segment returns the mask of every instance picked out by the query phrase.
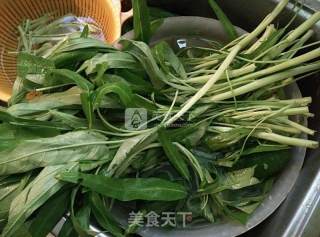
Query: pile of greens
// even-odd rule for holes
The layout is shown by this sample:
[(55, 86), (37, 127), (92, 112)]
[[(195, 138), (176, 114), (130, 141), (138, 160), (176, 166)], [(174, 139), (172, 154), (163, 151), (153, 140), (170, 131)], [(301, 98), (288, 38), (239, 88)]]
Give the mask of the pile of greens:
[[(90, 223), (96, 223), (102, 231), (110, 233), (114, 236), (126, 236), (138, 231), (138, 225), (120, 223), (113, 210), (122, 207), (130, 211), (145, 213), (152, 211), (192, 212), (193, 223), (204, 221), (215, 222), (225, 218), (232, 218), (244, 223), (264, 199), (270, 190), (277, 174), (285, 167), (290, 159), (290, 148), (296, 146), (317, 148), (319, 143), (301, 138), (303, 134), (313, 135), (314, 131), (306, 127), (303, 121), (313, 115), (308, 108), (312, 98), (286, 98), (283, 88), (311, 74), (318, 72), (320, 67), (318, 42), (307, 44), (313, 33), (312, 26), (320, 20), (320, 12), (316, 13), (297, 28), (288, 32), (289, 24), (283, 28), (278, 28), (271, 24), (287, 5), (288, 0), (282, 0), (274, 10), (249, 34), (238, 36), (232, 25), (213, 0), (209, 2), (225, 27), (231, 41), (227, 44), (209, 41), (211, 47), (189, 47), (176, 52), (164, 41), (157, 43), (152, 49), (148, 46), (153, 33), (162, 21), (151, 19), (145, 0), (133, 0), (135, 40), (124, 39), (120, 41), (121, 49), (105, 43), (93, 37), (96, 28), (87, 25), (72, 33), (60, 33), (57, 29), (71, 26), (58, 20), (52, 23), (46, 18), (25, 22), (20, 28), (21, 38), (21, 51), (18, 55), (18, 75), (9, 107), (0, 109), (0, 227), (3, 237), (18, 236), (46, 236), (63, 216), (68, 216), (59, 236), (93, 236), (97, 233), (89, 228)], [(148, 113), (147, 128), (130, 130), (124, 126), (125, 111), (129, 108), (141, 108)], [(316, 49), (300, 51), (309, 47)]]

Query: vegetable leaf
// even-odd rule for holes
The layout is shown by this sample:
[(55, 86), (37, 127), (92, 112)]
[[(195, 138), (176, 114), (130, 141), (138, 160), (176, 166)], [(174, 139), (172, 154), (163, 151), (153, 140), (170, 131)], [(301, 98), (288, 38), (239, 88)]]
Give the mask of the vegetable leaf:
[(229, 172), (223, 175), (219, 176), (218, 181), (208, 185), (207, 185), (202, 192), (208, 194), (218, 193), (219, 192), (230, 189), (231, 190), (236, 190), (257, 184), (261, 181), (254, 177), (255, 167), (251, 167), (249, 168), (233, 171), (234, 172)]
[(56, 194), (45, 203), (39, 210), (29, 229), (29, 231), (33, 237), (46, 237), (52, 230), (58, 222), (63, 216), (66, 213), (69, 203), (65, 201), (67, 200), (71, 193), (65, 190), (62, 190)]
[(149, 11), (146, 0), (133, 0), (133, 4), (134, 24), (134, 30), (135, 38), (136, 40), (140, 40), (148, 44), (151, 37), (151, 27)]
[[(24, 175), (26, 176), (18, 177), (9, 177), (0, 182), (0, 219), (7, 219), (10, 208), (10, 204), (19, 193), (23, 190), (30, 180), (30, 175)], [(1, 222), (0, 227), (2, 224)]]
[(169, 73), (173, 73), (178, 76), (182, 78), (180, 79), (184, 79), (188, 76), (186, 76), (186, 72), (183, 65), (180, 60), (176, 55), (167, 42), (163, 41), (161, 41), (161, 42), (155, 45), (152, 50), (155, 57), (161, 66), (164, 71), (169, 74)]
[(153, 56), (151, 51), (148, 45), (142, 42), (129, 40), (122, 40), (121, 43), (123, 43), (127, 46), (125, 51), (133, 55), (141, 64), (144, 69), (148, 75), (153, 85), (156, 89), (161, 89), (164, 85), (163, 81), (165, 81), (165, 76), (163, 72), (160, 69), (154, 57)]
[(237, 38), (238, 36), (237, 32), (235, 28), (229, 19), (222, 10), (219, 6), (215, 1), (216, 0), (209, 0), (209, 3), (211, 7), (217, 16), (223, 26), (231, 41)]
[(133, 178), (119, 179), (111, 178), (99, 175), (86, 174), (75, 172), (62, 172), (56, 177), (60, 180), (76, 184), (79, 184), (95, 192), (99, 193), (108, 197), (116, 199), (122, 201), (143, 200), (147, 200), (170, 201), (178, 200), (186, 198), (187, 194), (185, 187), (177, 183), (172, 182), (161, 179), (155, 178), (149, 178), (145, 179), (141, 178)]
[(154, 131), (153, 133), (152, 131), (141, 135), (126, 139), (119, 148), (115, 156), (112, 161), (108, 167), (106, 172), (105, 175), (109, 177), (115, 176), (118, 177), (123, 174), (123, 173), (130, 165), (135, 157), (136, 153), (140, 151), (146, 146), (152, 143), (155, 139)]
[(84, 196), (84, 205), (81, 207), (76, 211), (75, 210), (75, 202), (77, 197), (77, 193), (79, 189), (79, 187), (77, 187), (72, 191), (71, 196), (71, 218), (75, 231), (78, 233), (79, 237), (85, 237), (90, 236), (90, 232), (89, 228), (90, 222), (91, 209), (87, 201), (88, 194)]
[(78, 162), (84, 160), (93, 160), (91, 161), (109, 159), (109, 152), (108, 148), (105, 144), (106, 138), (100, 134), (90, 131), (76, 131), (50, 138), (37, 139), (21, 141), (16, 147), (16, 148), (8, 153), (0, 153), (0, 174), (5, 175), (25, 172), (37, 168), (49, 166), (66, 164), (74, 162)]
[(61, 189), (65, 185), (54, 178), (61, 171), (75, 168), (77, 166), (74, 164), (69, 165), (57, 166), (53, 166), (44, 168), (36, 178), (15, 198), (11, 204), (10, 209), (9, 215), (8, 222), (3, 231), (1, 235), (8, 237), (15, 236), (15, 232), (21, 227), (30, 215), (46, 202), (49, 198)]
[(50, 113), (54, 121), (57, 121), (67, 125), (74, 129), (87, 128), (87, 124), (86, 120), (78, 117), (71, 114), (66, 113), (57, 111), (55, 110), (51, 110)]
[(37, 97), (33, 99), (27, 103), (22, 103), (16, 104), (8, 108), (7, 112), (14, 116), (24, 116), (37, 113), (44, 112), (49, 110), (61, 108), (74, 105), (81, 105), (80, 95), (82, 91), (77, 87), (73, 87), (68, 90), (63, 92), (53, 93), (48, 95), (44, 95)]
[(86, 49), (98, 49), (99, 52), (108, 52), (116, 50), (111, 46), (109, 45), (105, 42), (97, 39), (91, 38), (84, 38), (78, 37), (72, 38), (70, 37), (62, 43), (57, 49), (53, 49), (51, 53), (49, 55), (49, 59), (53, 59), (54, 58), (62, 53)]
[(17, 117), (13, 116), (5, 111), (0, 109), (0, 121), (6, 122), (12, 125), (24, 127), (29, 128), (34, 128), (49, 129), (56, 132), (60, 130), (65, 131), (71, 130), (70, 129), (70, 127), (64, 125), (56, 122), (51, 122), (38, 120), (32, 119), (26, 119), (19, 117)]
[(90, 200), (92, 211), (99, 225), (116, 237), (124, 237), (123, 232), (123, 231), (119, 226), (119, 225), (116, 221), (112, 215), (111, 211), (105, 206), (105, 204), (100, 196), (96, 193), (92, 192), (90, 195)]
[[(50, 70), (55, 68), (55, 66), (53, 62), (49, 60), (22, 52), (18, 55), (17, 62), (17, 70), (18, 78), (15, 82), (13, 89), (12, 96), (10, 100), (10, 105), (16, 104), (22, 100), (25, 96), (28, 90), (26, 90), (27, 81), (26, 80), (28, 74), (38, 75), (42, 75), (44, 77), (45, 73)], [(29, 88), (31, 90), (35, 88)]]
[(69, 83), (75, 84), (84, 91), (88, 92), (93, 89), (94, 89), (94, 85), (77, 73), (73, 71), (66, 69), (52, 69), (47, 75), (47, 80), (50, 86), (53, 82), (55, 84), (53, 85)]
[(172, 142), (170, 138), (163, 128), (158, 131), (158, 136), (159, 140), (162, 145), (165, 152), (172, 165), (173, 165), (183, 178), (184, 178), (189, 181), (190, 181), (190, 175), (189, 170), (184, 157), (183, 156), (177, 149)]
[(291, 158), (291, 154), (290, 150), (285, 149), (287, 150), (282, 150), (267, 152), (262, 152), (249, 155), (241, 157), (238, 161), (232, 168), (233, 169), (242, 169), (247, 168), (252, 166), (256, 166), (255, 171), (255, 177), (260, 178), (266, 178), (275, 175), (283, 169)]
[(135, 70), (139, 68), (139, 65), (136, 59), (131, 55), (125, 52), (119, 52), (121, 51), (117, 52), (116, 52), (104, 54), (98, 54), (89, 60), (85, 61), (79, 69), (78, 72), (85, 70), (86, 74), (88, 75), (97, 72), (97, 67), (98, 65), (106, 63), (108, 69), (117, 69), (122, 68), (127, 69), (131, 69)]
[(101, 102), (104, 96), (110, 93), (114, 93), (118, 95), (122, 103), (125, 107), (134, 106), (133, 101), (133, 94), (131, 89), (129, 85), (126, 83), (119, 81), (115, 82), (113, 82), (104, 84), (103, 86), (99, 87), (95, 93), (95, 98), (93, 103), (94, 105), (94, 109), (100, 108), (99, 107)]

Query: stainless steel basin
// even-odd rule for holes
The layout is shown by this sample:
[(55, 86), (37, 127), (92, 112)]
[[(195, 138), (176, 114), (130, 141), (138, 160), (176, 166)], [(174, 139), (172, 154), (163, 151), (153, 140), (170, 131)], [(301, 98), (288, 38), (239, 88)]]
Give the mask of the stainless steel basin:
[[(293, 189), (286, 200), (276, 212), (269, 218), (257, 227), (241, 236), (244, 237), (320, 237), (320, 231), (319, 225), (320, 215), (320, 149), (308, 151), (303, 168), (297, 181)], [(274, 0), (216, 0), (231, 19), (234, 24), (239, 26), (244, 29), (250, 31), (262, 20), (264, 16), (272, 10), (278, 1)], [(214, 17), (206, 0), (148, 0), (151, 5), (164, 8), (180, 15), (191, 15), (209, 17)], [(309, 121), (309, 126), (318, 131), (313, 139), (320, 141), (320, 73), (300, 82), (299, 86), (304, 96), (312, 96), (313, 102), (311, 106), (311, 110), (316, 116)], [(320, 0), (308, 0), (303, 1), (304, 5), (293, 25), (298, 25), (315, 12), (320, 10)], [(285, 25), (293, 14), (292, 8), (294, 1), (292, 2), (278, 19), (280, 25)], [(320, 40), (320, 22), (314, 27), (315, 33), (314, 40)]]
[[(308, 151), (303, 168), (297, 181), (293, 189), (286, 200), (276, 212), (260, 225), (240, 237), (320, 237), (320, 231), (319, 224), (320, 216), (320, 148)], [(278, 1), (276, 0), (216, 0), (231, 19), (233, 23), (248, 31), (252, 30), (262, 19), (268, 13), (272, 10)], [(214, 17), (206, 0), (149, 0), (150, 5), (161, 7), (180, 15), (191, 15), (207, 17)], [(299, 85), (301, 91), (304, 96), (312, 96), (313, 100), (311, 110), (316, 116), (309, 121), (309, 126), (318, 132), (313, 139), (320, 141), (320, 73), (300, 82)], [(305, 0), (303, 8), (293, 24), (298, 25), (316, 11), (320, 11), (320, 0)], [(283, 25), (290, 19), (293, 13), (291, 4), (279, 18), (279, 23)], [(315, 33), (314, 40), (320, 40), (320, 22), (314, 27)]]

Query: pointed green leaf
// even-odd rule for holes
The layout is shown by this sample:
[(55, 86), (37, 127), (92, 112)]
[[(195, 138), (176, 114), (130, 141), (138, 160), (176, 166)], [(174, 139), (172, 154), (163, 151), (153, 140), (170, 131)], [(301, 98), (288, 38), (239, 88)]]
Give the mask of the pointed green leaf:
[(150, 47), (146, 44), (138, 41), (126, 40), (125, 39), (120, 42), (127, 46), (126, 48), (126, 52), (127, 52), (134, 56), (140, 63), (148, 75), (153, 85), (156, 89), (160, 89), (164, 86), (165, 76), (157, 64), (156, 60), (155, 59), (152, 54)]
[(1, 109), (0, 110), (0, 121), (5, 122), (6, 122), (12, 125), (19, 126), (27, 128), (34, 128), (41, 129), (52, 130), (53, 134), (54, 134), (55, 130), (58, 134), (58, 131), (67, 131), (71, 128), (67, 126), (56, 122), (51, 122), (38, 120), (32, 119), (26, 119), (18, 117), (13, 116), (6, 111)]
[(146, 0), (133, 0), (132, 4), (133, 8), (134, 29), (135, 39), (138, 40), (148, 43), (151, 37), (151, 28), (149, 11)]
[(27, 88), (26, 85), (28, 85), (27, 80), (27, 75), (31, 74), (36, 75), (40, 75), (44, 76), (46, 72), (55, 68), (55, 66), (53, 62), (44, 58), (21, 52), (18, 56), (17, 59), (17, 70), (18, 78), (15, 82), (11, 99), (10, 100), (10, 104), (16, 104), (22, 100), (25, 96), (29, 89), (30, 90), (34, 89), (36, 88)]
[(163, 41), (161, 41), (161, 42), (155, 45), (152, 50), (155, 57), (161, 66), (163, 70), (167, 73), (174, 73), (175, 75), (180, 77), (180, 79), (184, 79), (187, 77), (185, 69), (182, 63), (178, 57), (176, 55), (172, 49), (167, 42)]
[(59, 221), (60, 221), (64, 214), (66, 214), (69, 204), (66, 200), (70, 197), (70, 192), (66, 190), (62, 190), (56, 194), (45, 203), (39, 210), (29, 229), (29, 233), (30, 232), (32, 237), (47, 237), (48, 235)]
[(105, 176), (97, 175), (86, 174), (75, 172), (63, 172), (56, 176), (60, 180), (76, 184), (79, 184), (95, 192), (99, 193), (108, 197), (116, 199), (121, 201), (144, 200), (172, 201), (186, 198), (187, 194), (185, 187), (177, 183), (171, 182), (163, 179), (153, 178), (130, 178), (122, 179), (110, 178)]
[(78, 106), (81, 105), (80, 96), (82, 90), (77, 87), (73, 87), (63, 92), (51, 93), (53, 94), (42, 95), (33, 99), (26, 103), (21, 103), (10, 106), (7, 110), (7, 112), (14, 116), (24, 116), (43, 112), (55, 109), (76, 105)]
[(134, 106), (133, 100), (134, 100), (132, 91), (129, 85), (128, 84), (121, 81), (116, 81), (118, 82), (113, 82), (104, 84), (103, 86), (99, 87), (95, 93), (95, 98), (93, 103), (94, 105), (94, 109), (96, 109), (99, 107), (104, 96), (111, 93), (118, 95), (122, 103), (125, 107)]
[(86, 79), (79, 74), (73, 71), (66, 69), (52, 69), (47, 75), (47, 82), (50, 86), (53, 85), (65, 84), (68, 83), (75, 84), (84, 91), (88, 92), (93, 89), (94, 89), (94, 85)]
[(175, 169), (179, 172), (181, 176), (187, 180), (190, 180), (190, 175), (188, 167), (186, 161), (184, 157), (178, 150), (171, 140), (169, 135), (168, 135), (164, 129), (160, 129), (158, 132), (158, 138), (163, 147), (164, 150), (167, 157)]
[(53, 166), (44, 168), (36, 178), (15, 198), (11, 204), (10, 209), (9, 215), (8, 222), (3, 231), (2, 236), (10, 237), (14, 237), (16, 232), (24, 223), (31, 215), (31, 214), (44, 204), (48, 199), (62, 188), (64, 184), (56, 179), (54, 178), (59, 172), (72, 169), (76, 167), (75, 163), (69, 165), (57, 166)]
[(215, 1), (216, 0), (209, 0), (209, 3), (211, 7), (217, 16), (224, 28), (231, 41), (237, 38), (238, 36), (237, 32), (235, 28), (229, 19), (222, 10), (219, 6)]
[(113, 236), (118, 237), (124, 237), (123, 232), (123, 231), (119, 226), (119, 224), (114, 218), (111, 211), (105, 206), (105, 204), (102, 199), (99, 195), (93, 192), (90, 196), (90, 201), (92, 210), (95, 217), (95, 218), (101, 227), (106, 231), (112, 234)]
[(107, 146), (105, 145), (106, 139), (103, 135), (90, 131), (76, 131), (54, 137), (21, 141), (13, 150), (8, 153), (0, 153), (0, 175), (5, 175), (9, 174), (22, 173), (37, 168), (49, 166), (66, 164), (74, 162), (78, 162), (84, 160), (92, 160), (92, 161), (105, 159), (109, 159), (109, 151)]
[(126, 139), (119, 148), (115, 156), (105, 172), (105, 176), (111, 177), (113, 176), (118, 177), (124, 173), (126, 169), (130, 166), (133, 161), (133, 160), (139, 151), (143, 150), (143, 148), (150, 144), (156, 139), (153, 131), (130, 138)]
[(98, 54), (94, 57), (84, 62), (78, 71), (79, 72), (85, 70), (85, 71), (87, 75), (97, 72), (97, 67), (98, 65), (106, 63), (108, 67), (108, 69), (118, 69), (120, 68), (131, 69), (135, 70), (139, 68), (139, 65), (136, 59), (131, 55), (125, 52), (118, 51), (120, 52), (116, 52), (104, 54)]

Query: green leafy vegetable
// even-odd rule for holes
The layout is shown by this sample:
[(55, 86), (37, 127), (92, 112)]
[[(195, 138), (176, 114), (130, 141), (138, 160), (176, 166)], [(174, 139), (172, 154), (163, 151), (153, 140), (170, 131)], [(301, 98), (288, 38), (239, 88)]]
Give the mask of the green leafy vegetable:
[(73, 224), (75, 230), (78, 234), (81, 237), (83, 237), (90, 236), (90, 232), (89, 227), (90, 223), (88, 222), (90, 221), (91, 209), (88, 203), (87, 196), (85, 196), (85, 204), (81, 207), (79, 208), (77, 212), (75, 212), (75, 202), (77, 194), (77, 193), (79, 189), (78, 187), (72, 191), (71, 196), (71, 220)]
[(32, 84), (31, 80), (28, 84), (28, 75), (37, 75), (37, 78), (44, 78), (45, 73), (50, 70), (56, 68), (53, 62), (44, 58), (28, 54), (23, 52), (18, 55), (17, 62), (17, 71), (18, 77), (14, 85), (11, 99), (10, 100), (10, 104), (13, 105), (18, 103), (22, 101), (26, 95), (28, 91), (32, 90), (38, 86)]
[(97, 90), (95, 94), (95, 98), (93, 103), (96, 110), (99, 107), (104, 96), (110, 93), (114, 93), (118, 95), (122, 103), (125, 107), (129, 107), (133, 105), (134, 105), (133, 100), (133, 94), (131, 88), (126, 83), (120, 81), (112, 83), (107, 83), (102, 86)]
[(140, 67), (139, 66), (136, 59), (131, 55), (125, 52), (119, 52), (115, 53), (113, 52), (114, 53), (101, 54), (97, 54), (92, 58), (83, 63), (83, 65), (79, 68), (78, 72), (85, 70), (86, 74), (88, 75), (97, 72), (97, 66), (105, 63), (106, 64), (108, 69), (117, 69), (122, 68), (135, 70)]
[(183, 156), (176, 148), (173, 144), (169, 137), (166, 133), (164, 129), (160, 130), (159, 129), (158, 136), (159, 134), (159, 139), (168, 158), (172, 164), (177, 170), (185, 179), (190, 181), (190, 175), (189, 170), (184, 157)]
[(60, 165), (87, 160), (92, 160), (92, 161), (109, 159), (109, 150), (106, 144), (106, 138), (100, 134), (90, 131), (79, 131), (77, 132), (72, 132), (62, 135), (50, 138), (27, 140), (21, 142), (9, 153), (5, 155), (0, 153), (0, 174), (3, 175), (22, 173), (36, 168)]
[(45, 203), (39, 210), (29, 229), (31, 236), (36, 237), (46, 237), (52, 230), (55, 226), (61, 219), (68, 209), (68, 202), (65, 201), (70, 197), (70, 193), (67, 191), (63, 190), (56, 194)]
[[(57, 131), (67, 131), (71, 129), (69, 127), (62, 124), (60, 124), (56, 122), (51, 122), (25, 118), (17, 117), (13, 116), (6, 111), (0, 109), (0, 120), (4, 122), (6, 122), (12, 125), (19, 126), (27, 128), (34, 128), (49, 129)], [(55, 134), (54, 132), (51, 134)]]
[(106, 170), (106, 175), (110, 177), (114, 176), (118, 177), (122, 175), (125, 170), (130, 166), (133, 161), (133, 160), (139, 151), (143, 150), (144, 147), (147, 146), (152, 143), (155, 139), (154, 132), (152, 131), (147, 132), (147, 133), (135, 136), (131, 138), (125, 140), (119, 148), (112, 161), (109, 165), (107, 171)]
[(105, 206), (105, 204), (102, 199), (99, 195), (93, 192), (90, 196), (90, 200), (92, 211), (96, 219), (100, 226), (102, 226), (105, 230), (109, 232), (116, 237), (124, 237), (123, 231), (120, 227), (119, 229), (119, 225), (116, 221), (112, 215), (111, 211)]
[[(24, 175), (26, 176), (18, 177), (11, 177), (3, 178), (5, 179), (0, 182), (0, 219), (7, 219), (9, 212), (11, 203), (15, 198), (25, 187), (28, 183), (30, 179), (30, 175)], [(1, 227), (3, 223), (1, 223), (0, 225)]]
[(151, 37), (151, 28), (149, 11), (146, 0), (133, 0), (132, 5), (133, 5), (134, 23), (134, 28), (135, 38), (136, 40), (140, 40), (148, 44)]
[(91, 83), (86, 79), (77, 73), (67, 69), (54, 69), (50, 71), (47, 76), (49, 82), (51, 86), (53, 82), (54, 83), (56, 84), (60, 83), (64, 84), (66, 83), (70, 83), (75, 84), (81, 89), (85, 92), (88, 92), (94, 88), (93, 84)]
[(280, 151), (269, 152), (265, 152), (253, 154), (246, 156), (242, 157), (233, 167), (235, 169), (239, 169), (246, 168), (250, 167), (254, 165), (256, 166), (255, 171), (255, 177), (260, 178), (266, 178), (275, 175), (283, 169), (286, 165), (290, 159), (291, 155), (291, 154), (289, 150), (278, 150)]
[(182, 185), (161, 179), (155, 178), (150, 178), (146, 179), (138, 178), (116, 179), (98, 175), (92, 175), (80, 173), (72, 172), (65, 172), (55, 176), (60, 180), (77, 184), (79, 184), (95, 192), (99, 193), (108, 197), (114, 198), (121, 201), (141, 200), (145, 200), (172, 201), (182, 199), (187, 196), (187, 191)]
[(219, 178), (217, 183), (210, 184), (206, 187), (204, 188), (202, 192), (209, 194), (220, 192), (228, 189), (235, 190), (254, 185), (259, 183), (260, 181), (256, 178), (254, 177), (255, 167), (249, 167), (251, 168), (242, 169), (227, 173)]
[(81, 90), (77, 87), (73, 87), (68, 90), (63, 92), (59, 92), (40, 96), (33, 99), (27, 103), (22, 103), (16, 104), (8, 108), (7, 112), (14, 116), (24, 116), (47, 111), (54, 109), (63, 108), (70, 106), (80, 106), (81, 104), (80, 98)]
[(141, 64), (144, 69), (150, 78), (151, 81), (153, 85), (156, 89), (160, 89), (163, 85), (163, 81), (165, 81), (165, 76), (163, 72), (161, 71), (154, 58), (150, 49), (146, 44), (142, 42), (126, 40), (125, 40), (120, 41), (126, 44), (127, 44), (128, 49), (128, 53), (132, 54)]
[(11, 204), (9, 213), (8, 222), (5, 227), (2, 233), (3, 236), (15, 236), (15, 232), (21, 227), (30, 215), (45, 203), (53, 195), (61, 189), (65, 185), (59, 181), (54, 178), (60, 172), (65, 170), (72, 169), (76, 167), (73, 163), (69, 165), (47, 167), (41, 171), (39, 175), (15, 198)]
[[(151, 42), (158, 27), (169, 20), (170, 13), (147, 7), (147, 0), (133, 0), (135, 40), (123, 39), (113, 45), (105, 43), (102, 29), (91, 19), (69, 15), (56, 19), (49, 15), (33, 20), (26, 19), (18, 28), (19, 33), (17, 78), (13, 90), (13, 95), (9, 108), (0, 107), (0, 220), (1, 236), (45, 236), (66, 212), (66, 220), (58, 236), (65, 237), (92, 236), (106, 232), (117, 237), (122, 237), (136, 234), (140, 228), (139, 223), (156, 213), (179, 213), (192, 212), (193, 224), (204, 221), (212, 223), (228, 218), (245, 224), (259, 205), (263, 203), (279, 173), (289, 164), (293, 146), (305, 148), (318, 148), (319, 142), (306, 139), (306, 135), (314, 136), (315, 131), (307, 127), (306, 120), (313, 115), (308, 106), (313, 100), (309, 97), (301, 98), (295, 97), (284, 88), (300, 79), (318, 72), (320, 67), (319, 42), (307, 43), (314, 33), (311, 29), (320, 19), (318, 11), (295, 29), (292, 24), (294, 18), (282, 29), (272, 23), (287, 6), (288, 0), (281, 0), (275, 9), (250, 33), (238, 37), (236, 30), (215, 1), (208, 0), (223, 26), (231, 42), (225, 43), (210, 39), (177, 36)], [(124, 209), (132, 221), (128, 224), (116, 214)], [(177, 226), (183, 225), (183, 218), (176, 218)], [(98, 230), (92, 230), (91, 224), (99, 225)]]
[(216, 4), (215, 0), (209, 0), (209, 3), (211, 7), (224, 27), (225, 30), (228, 35), (230, 40), (233, 40), (237, 38), (238, 36), (237, 32), (235, 28), (232, 23), (231, 23), (229, 19), (224, 13), (217, 3)]
[[(162, 41), (154, 46), (153, 48), (153, 52), (160, 65), (161, 65), (162, 69), (168, 73), (174, 73), (183, 79), (187, 78), (186, 73), (184, 67), (180, 60), (175, 54), (169, 45), (169, 44), (164, 41)], [(172, 69), (172, 70), (169, 69), (173, 68)]]

